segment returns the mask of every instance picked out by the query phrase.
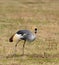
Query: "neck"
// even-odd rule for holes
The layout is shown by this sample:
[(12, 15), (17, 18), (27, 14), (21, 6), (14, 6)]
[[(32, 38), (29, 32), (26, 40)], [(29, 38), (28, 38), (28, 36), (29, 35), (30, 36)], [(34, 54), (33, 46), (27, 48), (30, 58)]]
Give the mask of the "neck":
[(37, 32), (34, 33), (37, 34)]

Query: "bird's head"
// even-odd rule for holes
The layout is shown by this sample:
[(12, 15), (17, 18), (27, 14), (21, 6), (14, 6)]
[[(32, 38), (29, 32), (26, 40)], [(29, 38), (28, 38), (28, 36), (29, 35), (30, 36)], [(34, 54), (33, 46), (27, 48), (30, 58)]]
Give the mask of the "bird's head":
[(37, 32), (37, 28), (35, 28), (35, 35)]

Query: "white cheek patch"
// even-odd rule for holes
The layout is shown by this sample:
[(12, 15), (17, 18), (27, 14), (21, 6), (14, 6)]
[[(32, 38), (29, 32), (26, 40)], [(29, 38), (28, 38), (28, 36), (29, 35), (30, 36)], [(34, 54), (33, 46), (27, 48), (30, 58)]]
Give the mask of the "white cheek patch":
[(19, 40), (24, 37), (20, 34), (15, 34), (13, 38), (13, 40)]

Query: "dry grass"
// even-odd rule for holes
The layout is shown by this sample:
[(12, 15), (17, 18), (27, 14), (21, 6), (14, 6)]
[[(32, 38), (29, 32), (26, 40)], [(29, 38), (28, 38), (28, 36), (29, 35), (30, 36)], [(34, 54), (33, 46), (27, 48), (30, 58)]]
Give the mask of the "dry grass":
[[(59, 65), (59, 1), (57, 0), (41, 0), (43, 1), (39, 0), (41, 1), (37, 0), (24, 0), (26, 1), (20, 0), (9, 0), (11, 1), (7, 0), (0, 0), (0, 64), (3, 65)], [(14, 46), (16, 42), (10, 43), (9, 40), (10, 36), (18, 30), (21, 29), (28, 29), (32, 31), (33, 32), (34, 32), (34, 28), (36, 27), (38, 28), (37, 39), (35, 41), (31, 43), (27, 42), (26, 44), (25, 51), (25, 55), (23, 56), (21, 56), (22, 52), (22, 47), (23, 41), (22, 41), (18, 44), (17, 49), (16, 55), (14, 55)]]

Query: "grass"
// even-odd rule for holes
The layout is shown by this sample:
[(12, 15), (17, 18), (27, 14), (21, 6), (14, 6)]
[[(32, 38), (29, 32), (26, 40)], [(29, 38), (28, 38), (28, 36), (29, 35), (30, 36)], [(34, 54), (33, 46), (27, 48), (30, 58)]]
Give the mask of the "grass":
[[(26, 1), (20, 0), (9, 0), (11, 1), (7, 0), (0, 0), (0, 64), (3, 65), (59, 65), (59, 43), (58, 45), (59, 41), (59, 1), (53, 0), (46, 0), (40, 1), (36, 0), (38, 1), (34, 0), (24, 0)], [(25, 48), (25, 54), (24, 56), (20, 55), (22, 54), (22, 49), (23, 41), (22, 41), (18, 44), (17, 49), (16, 55), (14, 55), (14, 46), (16, 42), (10, 43), (9, 40), (10, 36), (20, 29), (28, 29), (32, 31), (33, 32), (34, 32), (34, 28), (36, 27), (38, 28), (37, 39), (33, 42), (31, 43), (27, 42)]]
[(59, 59), (53, 58), (54, 59), (46, 58), (42, 58), (38, 57), (37, 59), (37, 56), (33, 55), (35, 56), (29, 55), (31, 56), (26, 55), (28, 56), (17, 56), (19, 57), (15, 56), (11, 58), (7, 58), (1, 59), (0, 63), (4, 64), (4, 65), (8, 64), (6, 65), (12, 64), (10, 65), (14, 64), (18, 65), (18, 64), (22, 65), (22, 64), (26, 65), (30, 65), (31, 64), (32, 65), (34, 62), (35, 65), (38, 64), (38, 65), (41, 64), (43, 65), (48, 64), (46, 65), (51, 64), (56, 65), (54, 63), (58, 64), (59, 60)]

